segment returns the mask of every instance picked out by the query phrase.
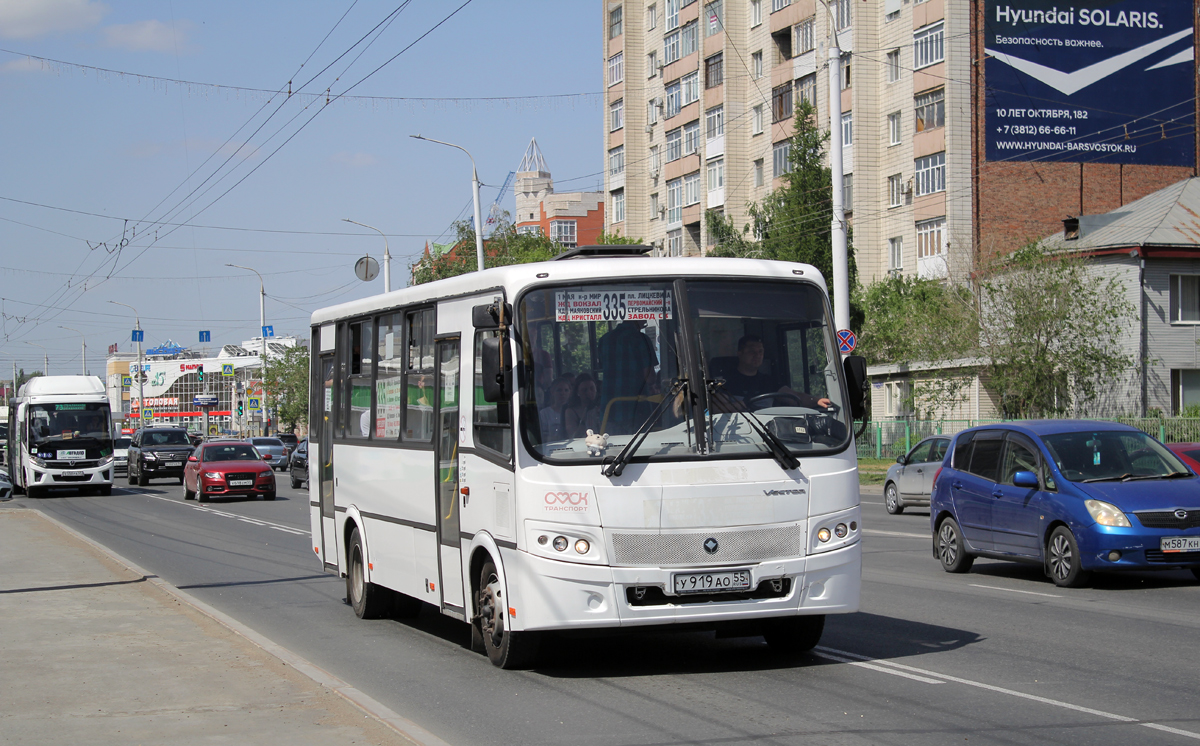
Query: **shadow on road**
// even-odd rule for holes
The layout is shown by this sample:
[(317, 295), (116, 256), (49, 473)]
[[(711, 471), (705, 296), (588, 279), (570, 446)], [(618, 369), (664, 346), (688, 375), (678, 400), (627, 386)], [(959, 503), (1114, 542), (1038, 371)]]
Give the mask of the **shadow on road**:
[[(1198, 583), (1195, 577), (1189, 570), (1164, 570), (1160, 571), (1092, 573), (1090, 587), (1095, 590), (1110, 591), (1136, 591), (1194, 586)], [(1079, 592), (1072, 589), (1057, 588), (1045, 574), (1040, 565), (1015, 562), (977, 560), (972, 568), (970, 575), (986, 578), (1004, 578), (1028, 582), (1044, 586), (1036, 591), (1068, 595)]]

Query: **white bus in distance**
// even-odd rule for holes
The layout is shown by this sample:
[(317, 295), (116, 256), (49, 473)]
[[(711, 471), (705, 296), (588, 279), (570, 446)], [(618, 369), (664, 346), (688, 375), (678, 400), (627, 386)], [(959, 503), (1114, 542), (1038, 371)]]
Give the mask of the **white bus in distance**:
[(112, 425), (107, 393), (101, 380), (95, 376), (37, 376), (27, 381), (9, 402), (8, 452), (10, 456), (9, 472), (15, 493), (25, 492), (30, 498), (43, 497), (50, 488), (75, 488), (81, 491), (94, 491), (104, 495), (111, 495), (113, 480), (113, 454)]
[(506, 669), (530, 664), (544, 631), (685, 625), (761, 634), (771, 646), (793, 654), (818, 644), (826, 615), (858, 610), (861, 572), (861, 519), (852, 419), (862, 411), (866, 364), (838, 355), (825, 281), (812, 266), (760, 260), (646, 257), (649, 247), (580, 247), (550, 262), (489, 269), (320, 310), (312, 315), (309, 481), (313, 548), (326, 570), (346, 577), (348, 600), (358, 617), (412, 616), (427, 604), (470, 625), (472, 647)]

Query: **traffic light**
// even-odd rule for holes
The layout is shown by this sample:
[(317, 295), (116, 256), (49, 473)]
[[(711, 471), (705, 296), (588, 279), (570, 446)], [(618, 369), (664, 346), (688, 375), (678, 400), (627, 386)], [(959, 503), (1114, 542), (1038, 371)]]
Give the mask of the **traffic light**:
[(199, 368), (197, 373), (198, 377), (198, 382), (203, 384), (205, 373), (203, 368)]
[(244, 406), (243, 401), (239, 399), (237, 403), (237, 416), (242, 418), (244, 411)]

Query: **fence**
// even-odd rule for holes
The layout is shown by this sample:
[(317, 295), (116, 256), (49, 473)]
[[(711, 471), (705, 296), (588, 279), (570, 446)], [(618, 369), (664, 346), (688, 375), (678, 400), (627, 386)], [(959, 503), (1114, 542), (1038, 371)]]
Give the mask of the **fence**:
[[(933, 435), (952, 435), (976, 425), (993, 424), (1007, 421), (995, 419), (961, 420), (927, 420), (907, 419), (870, 422), (856, 441), (859, 456), (891, 459), (906, 453), (923, 438)], [(1176, 442), (1200, 442), (1200, 418), (1178, 418), (1113, 418), (1097, 419), (1096, 422), (1116, 422), (1133, 426), (1165, 443)]]

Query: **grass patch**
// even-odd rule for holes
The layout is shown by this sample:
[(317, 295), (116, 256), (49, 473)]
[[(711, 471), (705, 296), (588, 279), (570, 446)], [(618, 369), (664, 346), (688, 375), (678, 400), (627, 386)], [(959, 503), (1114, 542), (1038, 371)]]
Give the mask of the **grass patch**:
[(860, 484), (882, 485), (888, 468), (893, 464), (896, 463), (894, 459), (885, 459), (865, 458), (860, 456), (858, 459), (858, 467)]

